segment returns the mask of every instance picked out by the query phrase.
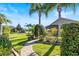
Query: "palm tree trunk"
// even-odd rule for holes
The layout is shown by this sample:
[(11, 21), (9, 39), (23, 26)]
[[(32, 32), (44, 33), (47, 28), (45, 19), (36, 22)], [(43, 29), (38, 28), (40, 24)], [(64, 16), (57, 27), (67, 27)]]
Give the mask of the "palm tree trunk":
[(39, 10), (39, 16), (38, 14), (39, 18), (39, 25), (41, 25), (41, 12)]
[(2, 23), (0, 23), (0, 37), (2, 34)]
[[(57, 8), (58, 12), (58, 17), (61, 18), (61, 12), (62, 10), (60, 2), (58, 5), (58, 10)], [(61, 29), (60, 25), (58, 25), (58, 36), (62, 35), (60, 33), (60, 29)]]
[(39, 18), (39, 22), (38, 33), (38, 39), (40, 39), (40, 31), (41, 19), (41, 12), (39, 10), (39, 16), (38, 14)]
[(61, 18), (61, 13), (62, 7), (61, 9), (61, 4), (58, 4), (58, 10), (57, 8), (58, 12), (58, 17)]

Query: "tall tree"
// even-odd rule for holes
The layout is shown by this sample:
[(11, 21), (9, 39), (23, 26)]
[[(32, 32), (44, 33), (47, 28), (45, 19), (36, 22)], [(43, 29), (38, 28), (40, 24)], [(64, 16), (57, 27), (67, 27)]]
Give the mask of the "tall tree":
[[(47, 18), (48, 13), (47, 12), (49, 8), (47, 4), (39, 3), (37, 3), (33, 4), (35, 3), (31, 4), (30, 13), (29, 12), (30, 15), (34, 13), (35, 12), (37, 12), (39, 17), (39, 25), (41, 25), (41, 18), (42, 14), (45, 14)], [(39, 32), (38, 30), (38, 36), (40, 36), (39, 33), (40, 35), (40, 30), (38, 28)], [(39, 40), (39, 37), (38, 38)]]
[(11, 21), (7, 19), (7, 17), (3, 14), (0, 13), (0, 35), (2, 35), (2, 23), (8, 24), (6, 23), (11, 23)]
[(20, 24), (18, 24), (16, 28), (17, 30), (21, 30), (22, 28)]
[[(29, 12), (30, 15), (34, 13), (35, 12), (37, 12), (39, 17), (39, 25), (41, 25), (41, 14), (46, 12), (45, 11), (43, 4), (39, 3), (38, 4), (36, 3), (34, 4), (32, 4), (30, 10), (30, 14)], [(38, 29), (38, 39), (41, 39), (39, 38), (40, 34), (40, 29)]]
[(31, 6), (29, 14), (30, 16), (34, 13), (37, 12), (39, 17), (39, 25), (41, 25), (41, 18), (42, 14), (45, 14), (46, 18), (50, 9), (53, 9), (56, 4), (57, 3), (50, 4), (52, 5), (52, 7), (48, 5), (51, 5), (48, 3), (34, 3), (32, 4), (31, 5)]
[(31, 30), (32, 32), (32, 29), (33, 25), (31, 24), (27, 24), (26, 22), (25, 27), (29, 28), (28, 29), (28, 35)]
[(55, 6), (56, 6), (58, 13), (58, 17), (61, 18), (62, 7), (63, 8), (66, 10), (67, 10), (67, 8), (73, 9), (72, 10), (75, 14), (76, 8), (76, 6), (79, 4), (75, 3), (57, 3), (55, 4), (51, 3), (53, 4), (48, 4), (49, 9), (48, 9), (47, 13), (48, 12), (52, 10), (51, 8)]
[(19, 23), (16, 28), (16, 30), (20, 33), (24, 30)]
[(64, 6), (65, 10), (68, 8), (72, 9), (72, 10), (75, 14), (77, 4), (73, 3), (61, 3), (57, 4), (58, 6), (57, 7), (58, 13), (58, 17), (61, 18), (61, 15), (62, 9)]

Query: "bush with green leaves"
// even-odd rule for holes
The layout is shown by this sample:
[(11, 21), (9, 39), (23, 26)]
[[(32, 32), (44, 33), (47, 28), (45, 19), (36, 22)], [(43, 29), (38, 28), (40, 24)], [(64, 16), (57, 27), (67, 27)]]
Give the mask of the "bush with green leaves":
[(57, 31), (58, 31), (56, 27), (50, 29), (50, 32), (53, 36), (57, 36)]
[(45, 41), (49, 43), (50, 43), (54, 44), (57, 40), (57, 38), (55, 37), (50, 36), (46, 36), (44, 40)]
[(35, 37), (41, 36), (45, 36), (45, 30), (43, 26), (41, 25), (37, 25), (39, 24), (35, 25), (33, 32), (33, 33)]
[(12, 45), (8, 38), (3, 36), (0, 36), (0, 56), (6, 56), (11, 54), (13, 52), (11, 51)]
[(3, 35), (4, 35), (8, 37), (9, 37), (10, 31), (10, 27), (8, 26), (4, 26), (3, 29)]
[(62, 26), (63, 30), (61, 37), (62, 36), (61, 50), (61, 55), (64, 56), (75, 56), (79, 55), (79, 23), (72, 23), (70, 24), (66, 24)]
[(61, 42), (60, 43), (62, 42), (62, 37), (57, 37), (57, 42)]

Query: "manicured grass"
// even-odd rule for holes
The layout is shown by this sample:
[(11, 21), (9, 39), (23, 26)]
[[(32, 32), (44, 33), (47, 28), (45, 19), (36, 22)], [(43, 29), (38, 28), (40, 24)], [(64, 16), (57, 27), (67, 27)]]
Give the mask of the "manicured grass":
[(21, 47), (22, 49), (23, 47), (26, 41), (27, 43), (27, 40), (28, 42), (27, 37), (25, 33), (13, 33), (15, 34), (10, 34), (10, 36), (9, 36), (13, 46), (17, 51), (20, 51)]
[(39, 43), (38, 44), (34, 44), (33, 47), (33, 49), (38, 55), (43, 56), (53, 56), (60, 55), (60, 46), (52, 45), (45, 44)]

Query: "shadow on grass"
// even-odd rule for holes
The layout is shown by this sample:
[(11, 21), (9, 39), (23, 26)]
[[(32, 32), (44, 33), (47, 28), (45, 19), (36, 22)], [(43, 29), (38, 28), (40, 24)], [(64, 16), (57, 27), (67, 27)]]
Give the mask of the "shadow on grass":
[(50, 55), (50, 54), (53, 50), (56, 45), (54, 45), (50, 47), (49, 50), (42, 56), (46, 56)]
[[(36, 42), (34, 42), (27, 43), (28, 41), (33, 41), (29, 39), (31, 38), (28, 37), (27, 38), (23, 38), (12, 40), (10, 41), (12, 42), (16, 42), (16, 41), (19, 43), (12, 45), (15, 46), (19, 45), (22, 46), (26, 46), (25, 42), (26, 43), (28, 44), (26, 45), (29, 45), (34, 43)], [(21, 41), (22, 39), (23, 41)], [(24, 39), (25, 39), (26, 40), (24, 40)], [(18, 41), (19, 41), (20, 42), (18, 42)]]
[(30, 43), (26, 43), (25, 46), (32, 45), (38, 43), (38, 40), (31, 40)]
[(26, 38), (21, 38), (17, 39), (11, 40), (11, 42), (15, 42), (19, 40), (20, 41), (21, 40), (28, 39)]
[(18, 46), (16, 45), (24, 46), (26, 42), (30, 41), (29, 40), (25, 40), (23, 41), (18, 43), (12, 46)]

